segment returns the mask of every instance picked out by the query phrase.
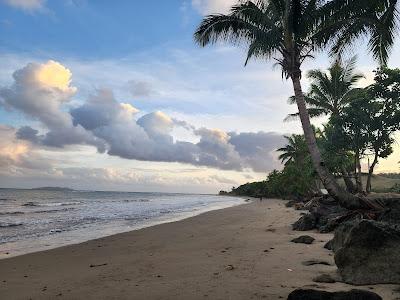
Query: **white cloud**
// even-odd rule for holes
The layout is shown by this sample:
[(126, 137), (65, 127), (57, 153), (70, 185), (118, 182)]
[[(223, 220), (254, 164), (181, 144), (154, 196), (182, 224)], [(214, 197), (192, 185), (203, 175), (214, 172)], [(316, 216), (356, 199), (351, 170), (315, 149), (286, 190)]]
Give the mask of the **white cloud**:
[(229, 12), (230, 8), (234, 5), (238, 3), (238, 0), (192, 0), (192, 4), (195, 9), (199, 12), (204, 15), (220, 13), (225, 13)]
[(14, 72), (13, 75), (14, 82), (11, 87), (0, 89), (0, 97), (4, 100), (3, 105), (9, 108), (18, 110), (33, 118), (42, 122), (49, 127), (64, 127), (68, 125), (70, 121), (69, 115), (61, 111), (60, 106), (69, 101), (76, 92), (76, 88), (70, 85), (71, 81), (71, 72), (66, 68), (57, 62), (51, 60), (43, 64), (31, 63), (23, 68)]
[[(21, 112), (42, 123), (48, 130), (43, 135), (37, 130), (27, 126), (21, 127), (16, 134), (19, 139), (39, 145), (50, 147), (63, 147), (67, 145), (94, 145), (99, 152), (128, 159), (147, 161), (172, 162), (186, 163), (198, 166), (205, 166), (227, 170), (234, 170), (255, 169), (261, 172), (269, 171), (273, 166), (270, 152), (282, 144), (283, 140), (278, 138), (272, 133), (262, 133), (254, 134), (249, 140), (249, 135), (230, 133), (216, 129), (201, 128), (197, 129), (191, 124), (169, 116), (165, 112), (158, 111), (145, 114), (137, 118), (138, 109), (128, 103), (120, 103), (116, 100), (112, 91), (107, 89), (98, 90), (96, 94), (89, 96), (87, 101), (69, 112), (65, 110), (64, 104), (69, 102), (78, 89), (70, 86), (72, 73), (58, 62), (50, 61), (44, 64), (31, 63), (13, 74), (14, 81), (10, 87), (1, 89), (0, 94), (4, 100), (2, 105)], [(175, 128), (184, 128), (198, 138), (198, 142), (191, 142), (175, 139), (172, 133)], [(241, 137), (247, 137), (249, 146), (256, 149), (245, 149), (246, 145), (240, 142)], [(259, 164), (258, 159), (266, 161)], [(271, 142), (273, 146), (265, 148)], [(266, 149), (261, 153), (260, 148)]]
[(18, 9), (21, 9), (25, 11), (31, 12), (41, 10), (44, 8), (44, 3), (45, 5), (46, 0), (3, 0), (3, 2), (9, 5)]
[(62, 147), (66, 145), (82, 144), (95, 145), (100, 151), (104, 151), (104, 144), (81, 126), (73, 126), (71, 115), (63, 110), (63, 105), (71, 100), (71, 98), (77, 91), (76, 87), (71, 86), (71, 72), (59, 63), (51, 60), (44, 64), (32, 63), (27, 64), (24, 68), (18, 70), (13, 73), (14, 82), (10, 87), (0, 89), (0, 104), (9, 109), (21, 112), (32, 119), (39, 121), (50, 130), (44, 135), (37, 135), (40, 132), (24, 127), (18, 132), (19, 136), (32, 142), (40, 142), (46, 146)]
[(7, 175), (17, 175), (22, 173), (27, 170), (30, 172), (48, 172), (52, 170), (52, 165), (51, 160), (44, 158), (36, 152), (36, 151), (28, 141), (22, 140), (16, 138), (16, 129), (12, 127), (3, 125), (0, 124), (0, 174)]

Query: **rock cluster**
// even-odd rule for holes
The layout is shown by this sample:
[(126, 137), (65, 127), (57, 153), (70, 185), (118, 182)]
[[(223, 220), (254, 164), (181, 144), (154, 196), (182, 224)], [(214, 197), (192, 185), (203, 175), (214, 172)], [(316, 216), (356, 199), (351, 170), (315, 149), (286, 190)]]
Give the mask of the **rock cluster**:
[(335, 200), (328, 196), (324, 196), (320, 197), (315, 197), (310, 200), (303, 205), (303, 209), (309, 210), (309, 213), (305, 214), (296, 222), (292, 226), (293, 230), (300, 231), (305, 231), (314, 229), (318, 229), (320, 233), (321, 232), (331, 232), (338, 226), (340, 218), (348, 213), (348, 210), (343, 208), (339, 206)]
[(336, 201), (328, 196), (315, 197), (304, 203), (303, 207), (309, 212), (302, 215), (300, 219), (293, 224), (293, 229), (299, 231), (316, 230), (323, 232), (335, 231), (334, 238), (325, 244), (325, 248), (334, 251), (335, 262), (343, 281), (347, 283), (356, 285), (379, 284), (400, 284), (400, 200), (398, 195), (391, 196), (379, 194), (375, 194), (368, 197), (384, 209), (380, 210), (367, 210), (353, 211), (340, 207)]

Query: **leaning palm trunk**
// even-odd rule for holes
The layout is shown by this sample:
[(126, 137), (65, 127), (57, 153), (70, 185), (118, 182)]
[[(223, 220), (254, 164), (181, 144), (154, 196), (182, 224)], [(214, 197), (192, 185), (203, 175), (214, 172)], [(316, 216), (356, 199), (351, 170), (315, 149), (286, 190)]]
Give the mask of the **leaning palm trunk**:
[(320, 152), (317, 146), (315, 135), (311, 125), (309, 116), (301, 86), (300, 79), (300, 72), (291, 75), (291, 79), (292, 79), (295, 97), (299, 112), (299, 115), (307, 144), (314, 167), (318, 174), (324, 186), (330, 195), (337, 200), (344, 207), (351, 209), (360, 208), (361, 204), (359, 198), (343, 190), (336, 181), (332, 174), (327, 169), (324, 163)]

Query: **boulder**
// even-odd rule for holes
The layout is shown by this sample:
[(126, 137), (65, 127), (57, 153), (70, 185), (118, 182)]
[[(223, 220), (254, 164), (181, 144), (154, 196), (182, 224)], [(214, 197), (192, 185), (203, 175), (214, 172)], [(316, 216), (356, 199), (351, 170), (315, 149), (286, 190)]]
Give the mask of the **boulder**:
[(357, 285), (400, 283), (400, 227), (386, 223), (368, 220), (364, 220), (355, 223), (351, 228), (348, 224), (339, 227), (335, 232), (334, 244), (335, 260), (339, 272), (344, 282)]
[(398, 199), (388, 198), (384, 201), (384, 205), (385, 207), (383, 213), (380, 214), (377, 219), (379, 221), (386, 222), (392, 224), (400, 224), (400, 200)]
[(313, 243), (315, 239), (312, 237), (308, 235), (303, 235), (291, 240), (291, 242), (296, 243), (311, 244)]
[(305, 214), (297, 221), (292, 225), (293, 230), (302, 231), (306, 231), (314, 229), (316, 227), (316, 223), (317, 221), (314, 215), (312, 214)]
[(350, 291), (331, 292), (309, 289), (297, 289), (290, 293), (287, 299), (290, 300), (383, 300), (380, 296), (375, 293), (369, 291), (361, 290), (356, 290), (354, 289)]
[(334, 237), (330, 242), (330, 244), (331, 250), (335, 251), (337, 249), (341, 248), (345, 242), (347, 238), (349, 233), (355, 224), (355, 222), (349, 221), (341, 224), (335, 231)]

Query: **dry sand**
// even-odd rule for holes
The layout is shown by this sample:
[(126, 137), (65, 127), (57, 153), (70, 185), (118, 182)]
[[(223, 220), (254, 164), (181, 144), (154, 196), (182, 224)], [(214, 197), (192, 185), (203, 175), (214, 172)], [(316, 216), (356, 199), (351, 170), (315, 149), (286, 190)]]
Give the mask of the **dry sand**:
[[(330, 251), (323, 248), (324, 243), (330, 239), (333, 235), (307, 232), (317, 240), (311, 245), (290, 243), (290, 240), (305, 233), (292, 231), (290, 226), (299, 216), (300, 212), (284, 207), (284, 201), (276, 200), (266, 200), (211, 212), (181, 221), (156, 226), (51, 250), (0, 260), (0, 299), (285, 299), (292, 290), (298, 287), (320, 288), (328, 290), (342, 290), (355, 288), (341, 283), (327, 284), (316, 284), (311, 279), (320, 273), (334, 273), (337, 267), (321, 265), (305, 266), (301, 262), (312, 259), (324, 260), (333, 264), (333, 257)], [(371, 288), (385, 299), (395, 299), (400, 295), (392, 291), (397, 287), (392, 285), (381, 285), (363, 288)]]

